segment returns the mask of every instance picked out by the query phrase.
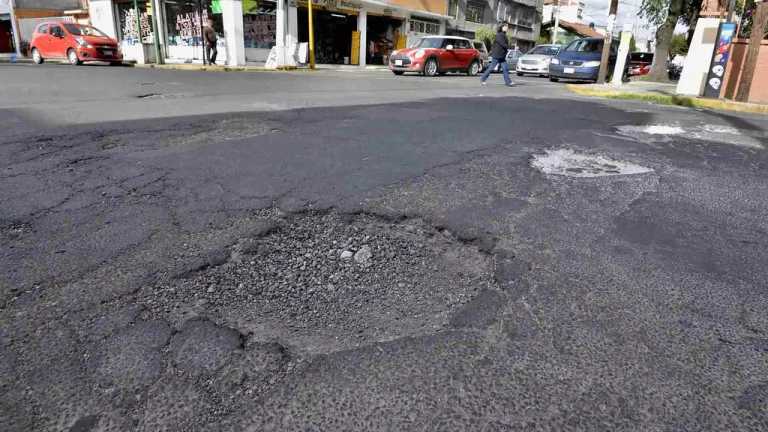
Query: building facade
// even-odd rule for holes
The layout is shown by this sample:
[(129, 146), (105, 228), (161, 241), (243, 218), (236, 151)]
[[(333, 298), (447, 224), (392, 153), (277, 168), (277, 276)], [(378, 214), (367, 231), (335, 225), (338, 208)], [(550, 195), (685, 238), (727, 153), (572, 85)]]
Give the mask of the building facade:
[(40, 22), (52, 19), (67, 21), (88, 22), (88, 5), (87, 0), (0, 0), (0, 55), (12, 53), (19, 55), (27, 55), (30, 41), (33, 31)]
[[(153, 62), (156, 51), (168, 61), (201, 61), (203, 54), (201, 32), (201, 24), (212, 18), (219, 37), (219, 63), (241, 65), (247, 62), (265, 62), (277, 52), (281, 58), (278, 63), (291, 64), (301, 52), (304, 43), (308, 42), (308, 5), (306, 0), (90, 0), (90, 17), (93, 25), (119, 40), (126, 58), (142, 62)], [(448, 21), (446, 0), (312, 0), (315, 50), (317, 63), (359, 65), (386, 64), (390, 53), (396, 49), (405, 47), (421, 36), (433, 34), (445, 34)], [(152, 13), (159, 23), (155, 38)], [(155, 40), (159, 42), (158, 50), (154, 48)]]
[(533, 47), (536, 43), (540, 30), (543, 2), (542, 0), (448, 0), (448, 8), (447, 13), (450, 17), (448, 24), (448, 33), (475, 39), (477, 31), (483, 27), (495, 27), (498, 23), (505, 22), (509, 23), (509, 30), (508, 34), (517, 48), (524, 51)]
[(544, 0), (542, 23), (547, 24), (555, 20), (555, 14), (558, 14), (560, 20), (562, 20), (574, 23), (583, 23), (583, 12), (586, 6), (584, 2), (579, 0)]

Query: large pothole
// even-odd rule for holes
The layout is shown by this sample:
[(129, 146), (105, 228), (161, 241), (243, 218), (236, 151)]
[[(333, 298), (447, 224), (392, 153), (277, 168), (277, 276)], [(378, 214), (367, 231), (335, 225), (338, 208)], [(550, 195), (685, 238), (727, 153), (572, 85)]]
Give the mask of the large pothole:
[(621, 175), (641, 174), (653, 171), (652, 169), (626, 161), (621, 161), (598, 155), (578, 153), (568, 149), (560, 149), (556, 150), (548, 150), (543, 154), (534, 155), (531, 161), (532, 166), (547, 174), (574, 177), (597, 177)]
[(195, 316), (206, 316), (263, 340), (277, 339), (298, 349), (314, 352), (327, 352), (400, 337), (432, 333), (447, 325), (453, 313), (484, 288), (494, 288), (492, 259), (474, 246), (460, 242), (447, 232), (436, 229), (419, 220), (394, 223), (366, 215), (347, 217), (331, 213), (299, 215), (278, 224), (275, 230), (261, 238), (243, 239), (231, 250), (231, 259), (220, 265), (208, 268), (144, 291), (142, 300), (152, 313), (178, 324)]

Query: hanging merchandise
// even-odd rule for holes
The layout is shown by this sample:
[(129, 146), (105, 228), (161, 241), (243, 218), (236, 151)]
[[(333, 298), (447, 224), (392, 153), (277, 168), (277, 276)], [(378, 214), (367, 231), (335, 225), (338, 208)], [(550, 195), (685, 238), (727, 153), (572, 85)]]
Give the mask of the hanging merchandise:
[(258, 4), (257, 0), (242, 0), (242, 6), (243, 14), (245, 15), (253, 13), (256, 13), (258, 8)]
[(222, 9), (221, 5), (220, 0), (212, 0), (211, 3), (211, 10), (212, 14), (222, 14)]

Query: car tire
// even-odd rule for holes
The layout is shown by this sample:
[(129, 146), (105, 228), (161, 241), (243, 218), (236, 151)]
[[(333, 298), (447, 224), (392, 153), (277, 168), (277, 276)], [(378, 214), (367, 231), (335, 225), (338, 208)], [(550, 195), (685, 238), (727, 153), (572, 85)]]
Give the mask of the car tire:
[(424, 76), (431, 77), (435, 77), (439, 72), (439, 66), (437, 60), (434, 58), (429, 58), (425, 63), (423, 71)]
[(559, 80), (558, 78), (552, 77), (550, 75), (549, 80), (552, 82), (558, 82)]
[(33, 47), (32, 52), (32, 56), (34, 63), (39, 64), (45, 63), (43, 58), (40, 54), (38, 49)]
[(481, 68), (479, 62), (475, 61), (472, 61), (472, 62), (467, 70), (467, 75), (470, 76), (477, 76)]
[(397, 76), (401, 76), (405, 73), (402, 71), (393, 71), (393, 74)]
[(67, 56), (68, 62), (72, 65), (78, 65), (82, 64), (82, 62), (77, 55), (76, 51), (74, 49), (70, 48), (67, 52)]

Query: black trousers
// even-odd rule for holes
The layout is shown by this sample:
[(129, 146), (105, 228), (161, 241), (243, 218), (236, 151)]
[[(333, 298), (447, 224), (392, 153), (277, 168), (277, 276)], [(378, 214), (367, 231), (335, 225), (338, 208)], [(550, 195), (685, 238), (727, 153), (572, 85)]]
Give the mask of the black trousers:
[(206, 45), (206, 53), (208, 60), (209, 64), (215, 64), (216, 60), (217, 53), (217, 49), (216, 45)]

